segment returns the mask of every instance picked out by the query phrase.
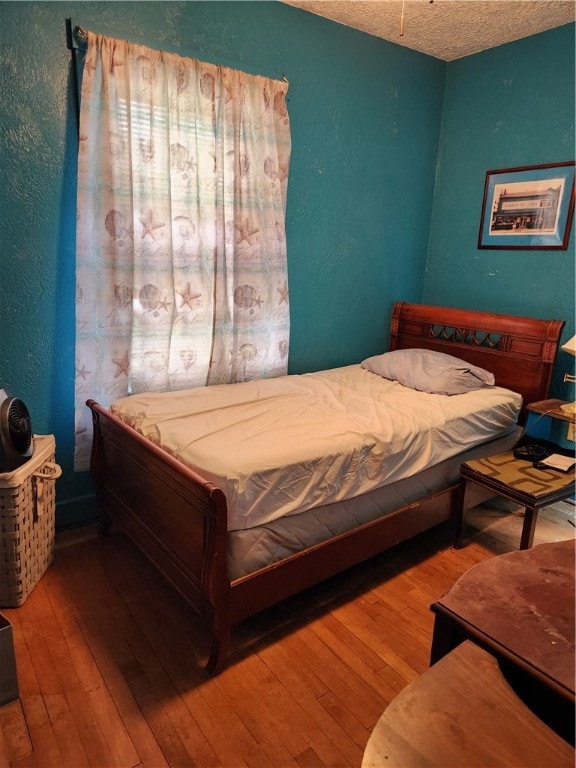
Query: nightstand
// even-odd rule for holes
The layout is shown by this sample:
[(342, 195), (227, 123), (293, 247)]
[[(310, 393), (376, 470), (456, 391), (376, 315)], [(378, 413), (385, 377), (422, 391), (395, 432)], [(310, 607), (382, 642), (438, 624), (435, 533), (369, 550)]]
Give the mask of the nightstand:
[(528, 414), (526, 425), (526, 433), (529, 437), (540, 438), (552, 441), (562, 448), (574, 450), (575, 446), (575, 437), (574, 432), (576, 419), (574, 415), (570, 415), (561, 410), (561, 405), (566, 405), (567, 401), (556, 399), (549, 399), (530, 403), (526, 407)]
[(574, 494), (575, 486), (574, 471), (566, 473), (551, 469), (536, 469), (530, 461), (515, 458), (512, 450), (463, 463), (460, 468), (460, 484), (457, 514), (458, 528), (455, 548), (461, 547), (465, 526), (466, 494), (468, 481), (474, 483), (498, 495), (509, 499), (525, 507), (525, 511), (520, 543), (520, 549), (529, 549), (532, 545), (538, 512), (542, 507), (569, 498)]

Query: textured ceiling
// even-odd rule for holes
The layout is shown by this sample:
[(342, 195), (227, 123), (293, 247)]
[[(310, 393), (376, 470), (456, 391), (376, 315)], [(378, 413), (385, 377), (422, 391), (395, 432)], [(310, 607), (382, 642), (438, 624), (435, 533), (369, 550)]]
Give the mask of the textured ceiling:
[(340, 0), (282, 0), (288, 4), (443, 60), (449, 61), (575, 21), (576, 13), (574, 0)]

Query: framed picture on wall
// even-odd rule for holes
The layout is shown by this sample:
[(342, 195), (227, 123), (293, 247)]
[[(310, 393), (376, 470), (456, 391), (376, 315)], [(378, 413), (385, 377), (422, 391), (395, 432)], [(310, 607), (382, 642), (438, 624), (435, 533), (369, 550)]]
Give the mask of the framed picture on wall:
[(554, 164), (530, 166), (487, 171), (485, 183), (478, 243), (479, 249), (567, 250), (575, 202), (575, 161)]

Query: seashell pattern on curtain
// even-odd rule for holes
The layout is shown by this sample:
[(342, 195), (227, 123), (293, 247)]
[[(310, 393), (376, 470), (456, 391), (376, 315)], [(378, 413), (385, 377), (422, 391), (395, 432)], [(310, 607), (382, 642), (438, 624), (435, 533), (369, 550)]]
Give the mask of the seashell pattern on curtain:
[(82, 87), (78, 165), (76, 333), (76, 470), (88, 469), (91, 444), (91, 420), (85, 401), (90, 397), (105, 405), (129, 393), (173, 390), (282, 375), (288, 370), (289, 310), (285, 216), (291, 141), (286, 99), (288, 83), (188, 58), (88, 32)]

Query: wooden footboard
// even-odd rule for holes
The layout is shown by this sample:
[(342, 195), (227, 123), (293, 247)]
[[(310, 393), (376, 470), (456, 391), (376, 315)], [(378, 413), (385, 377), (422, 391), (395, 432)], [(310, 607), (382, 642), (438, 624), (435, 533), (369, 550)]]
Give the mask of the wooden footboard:
[(223, 492), (133, 430), (91, 399), (87, 404), (92, 410), (94, 434), (91, 466), (104, 532), (114, 520), (150, 559), (196, 611), (206, 620), (213, 637), (209, 667), (214, 670), (220, 667), (228, 650), (230, 635), (230, 582), (227, 571), (227, 503)]

